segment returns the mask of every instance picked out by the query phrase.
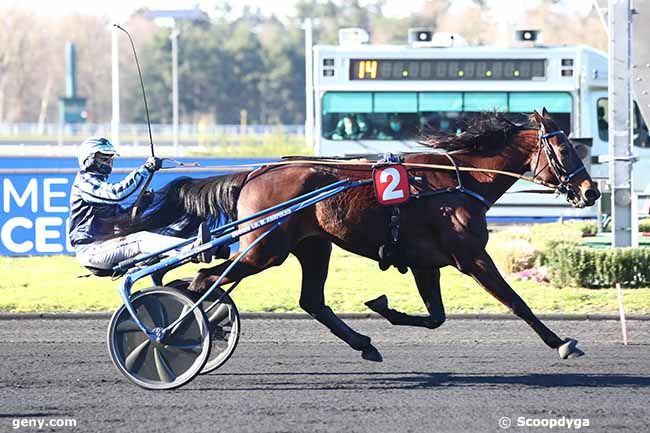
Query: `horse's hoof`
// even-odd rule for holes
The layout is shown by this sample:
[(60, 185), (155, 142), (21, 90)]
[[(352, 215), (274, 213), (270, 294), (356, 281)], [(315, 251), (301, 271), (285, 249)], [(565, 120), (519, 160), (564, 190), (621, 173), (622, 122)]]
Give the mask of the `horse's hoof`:
[(577, 347), (577, 340), (569, 338), (567, 338), (564, 343), (557, 349), (560, 357), (563, 359), (577, 358), (584, 355), (583, 351)]
[(446, 318), (443, 316), (439, 318), (428, 317), (424, 319), (424, 327), (428, 328), (429, 329), (435, 329), (439, 327), (446, 322)]
[(367, 346), (362, 352), (362, 358), (370, 361), (377, 362), (382, 362), (383, 358), (379, 351), (372, 345)]
[(382, 295), (377, 298), (366, 302), (365, 301), (365, 305), (373, 311), (379, 313), (384, 312), (388, 307), (388, 301), (386, 295)]
[(398, 266), (398, 271), (402, 274), (406, 274), (408, 272), (408, 268), (404, 266)]

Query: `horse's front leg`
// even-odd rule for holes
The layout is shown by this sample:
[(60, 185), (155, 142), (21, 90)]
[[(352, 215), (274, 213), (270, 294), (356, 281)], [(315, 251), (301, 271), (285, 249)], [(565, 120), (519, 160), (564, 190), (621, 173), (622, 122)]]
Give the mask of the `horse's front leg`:
[(331, 242), (325, 239), (315, 238), (308, 238), (298, 244), (292, 252), (299, 260), (302, 270), (302, 281), (300, 299), (299, 303), (302, 308), (319, 322), (326, 326), (333, 334), (345, 342), (353, 349), (361, 352), (363, 358), (371, 361), (382, 362), (382, 357), (379, 351), (371, 344), (371, 340), (368, 336), (358, 333), (350, 327), (335, 314), (330, 307), (325, 304), (324, 287), (327, 278), (331, 249)]
[(404, 313), (388, 307), (388, 300), (386, 294), (365, 303), (369, 308), (388, 320), (391, 324), (396, 325), (414, 326), (423, 327), (430, 329), (434, 329), (440, 326), (444, 323), (446, 318), (443, 304), (440, 292), (440, 272), (439, 268), (411, 268), (420, 295), (429, 313), (429, 316), (417, 316)]
[(507, 307), (516, 315), (525, 321), (541, 338), (549, 347), (557, 349), (559, 354), (563, 359), (577, 357), (585, 353), (576, 347), (577, 341), (572, 339), (563, 340), (547, 327), (536, 317), (528, 306), (509, 285), (502, 276), (491, 258), (483, 249), (479, 255), (467, 263), (463, 260), (458, 260), (459, 270), (464, 273), (471, 276), (487, 291)]

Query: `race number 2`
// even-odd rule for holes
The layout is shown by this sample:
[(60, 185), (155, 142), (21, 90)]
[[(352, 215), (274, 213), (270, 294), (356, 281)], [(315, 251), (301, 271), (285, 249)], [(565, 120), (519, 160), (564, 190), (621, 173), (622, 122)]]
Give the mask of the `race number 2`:
[(408, 200), (410, 196), (409, 184), (408, 179), (408, 174), (404, 166), (398, 164), (393, 165), (388, 165), (375, 168), (373, 172), (373, 179), (376, 197), (379, 203), (383, 205), (393, 205), (402, 203)]

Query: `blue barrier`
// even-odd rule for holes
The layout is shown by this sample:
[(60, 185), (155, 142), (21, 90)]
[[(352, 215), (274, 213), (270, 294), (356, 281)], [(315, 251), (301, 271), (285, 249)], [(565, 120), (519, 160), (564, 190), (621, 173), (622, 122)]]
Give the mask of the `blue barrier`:
[[(2, 208), (2, 214), (0, 218), (0, 255), (15, 256), (65, 254), (72, 254), (72, 249), (67, 240), (66, 232), (69, 210), (69, 191), (76, 175), (77, 165), (76, 159), (69, 158), (2, 157), (0, 161), (0, 196)], [(150, 188), (157, 189), (179, 176), (186, 175), (194, 177), (204, 177), (222, 174), (227, 170), (197, 170), (189, 168), (171, 172), (159, 171), (154, 178)], [(205, 158), (195, 159), (185, 158), (180, 160), (186, 163), (198, 161), (202, 166), (224, 166), (240, 164), (248, 164), (268, 162), (273, 159), (227, 159)], [(115, 165), (115, 173), (110, 177), (110, 182), (118, 182), (131, 170), (143, 162), (143, 158), (117, 158)]]

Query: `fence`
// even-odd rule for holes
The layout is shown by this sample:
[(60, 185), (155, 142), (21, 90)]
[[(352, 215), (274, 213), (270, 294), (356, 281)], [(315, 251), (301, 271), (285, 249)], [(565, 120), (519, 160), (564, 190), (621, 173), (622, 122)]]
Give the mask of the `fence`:
[[(60, 124), (56, 123), (37, 124), (33, 123), (0, 123), (0, 138), (15, 138), (50, 139), (54, 137), (76, 138), (97, 135), (111, 135), (111, 123)], [(182, 139), (195, 141), (204, 136), (264, 135), (271, 134), (278, 134), (304, 136), (305, 132), (305, 125), (248, 125), (232, 124), (221, 125), (199, 124), (179, 124), (179, 137)], [(148, 141), (148, 129), (146, 124), (120, 124), (120, 136), (132, 140)], [(151, 124), (152, 134), (160, 138), (167, 138), (171, 140), (173, 133), (172, 125), (166, 124)]]
[[(312, 150), (305, 146), (305, 125), (213, 125), (199, 124), (179, 124), (179, 147), (172, 151), (176, 156), (194, 152), (235, 156), (275, 156), (294, 153), (305, 154)], [(56, 152), (68, 152), (70, 145), (77, 145), (86, 138), (94, 135), (111, 137), (111, 123), (68, 124), (0, 123), (0, 153), (32, 155), (44, 146), (50, 149), (52, 145), (66, 146)], [(128, 153), (148, 152), (149, 136), (147, 124), (120, 124), (119, 145), (130, 146)], [(173, 142), (173, 125), (163, 124), (151, 124), (154, 143), (161, 149), (171, 149)]]

